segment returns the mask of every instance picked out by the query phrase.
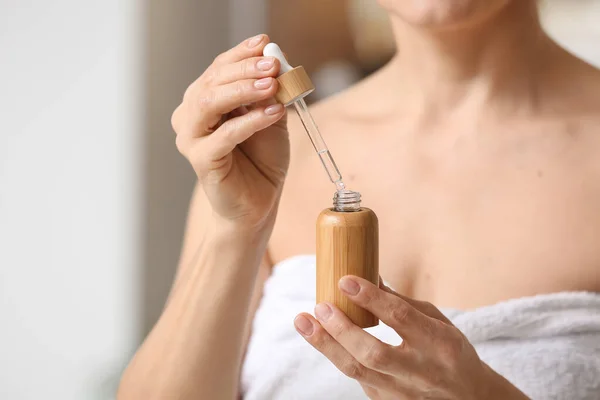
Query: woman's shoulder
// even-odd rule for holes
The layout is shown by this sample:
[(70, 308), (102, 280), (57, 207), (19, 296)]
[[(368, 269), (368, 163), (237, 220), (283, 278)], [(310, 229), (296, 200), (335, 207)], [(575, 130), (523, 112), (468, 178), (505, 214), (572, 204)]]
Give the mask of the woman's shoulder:
[(565, 56), (557, 59), (554, 66), (548, 67), (547, 72), (550, 83), (546, 88), (546, 98), (550, 100), (547, 103), (547, 111), (562, 116), (600, 117), (600, 68), (585, 61), (571, 54)]
[[(288, 112), (288, 127), (291, 149), (290, 164), (279, 207), (277, 218), (269, 246), (269, 252), (274, 262), (280, 261), (292, 255), (314, 253), (314, 224), (306, 222), (314, 220), (321, 210), (330, 205), (335, 187), (330, 181), (293, 107)], [(311, 105), (310, 112), (342, 174), (347, 174), (357, 147), (365, 144), (362, 138), (365, 133), (364, 125), (358, 124), (352, 110), (359, 108), (363, 93), (362, 82), (335, 95)]]
[(600, 69), (597, 67), (577, 58), (573, 58), (570, 65), (562, 76), (557, 74), (552, 89), (554, 95), (548, 95), (549, 100), (544, 111), (546, 117), (557, 122), (570, 137), (578, 138), (585, 145), (592, 145), (596, 151), (600, 150)]
[[(376, 96), (378, 81), (378, 73), (364, 79), (339, 92), (317, 102), (308, 108), (325, 140), (332, 140), (350, 130), (355, 129), (360, 126), (364, 126), (377, 117), (374, 111), (376, 107), (373, 102), (368, 101)], [(304, 154), (312, 151), (312, 145), (306, 138), (306, 134), (301, 121), (295, 112), (290, 112), (288, 116), (288, 127), (292, 141), (292, 153)]]

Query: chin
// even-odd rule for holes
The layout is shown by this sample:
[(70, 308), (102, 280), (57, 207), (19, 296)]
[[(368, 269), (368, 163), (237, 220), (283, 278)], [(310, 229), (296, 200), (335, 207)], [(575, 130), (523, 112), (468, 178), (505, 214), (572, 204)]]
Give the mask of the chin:
[(411, 25), (431, 29), (450, 29), (469, 25), (486, 19), (497, 13), (513, 1), (521, 1), (523, 2), (531, 0), (378, 0), (379, 4), (394, 17), (398, 18)]

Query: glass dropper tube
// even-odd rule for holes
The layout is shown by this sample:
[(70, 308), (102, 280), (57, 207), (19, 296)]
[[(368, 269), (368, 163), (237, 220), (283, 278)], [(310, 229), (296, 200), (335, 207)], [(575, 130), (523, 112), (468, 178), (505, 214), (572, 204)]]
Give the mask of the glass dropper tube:
[(293, 102), (298, 115), (320, 159), (322, 164), (326, 171), (331, 181), (335, 184), (338, 191), (344, 190), (345, 186), (342, 180), (342, 176), (316, 124), (313, 119), (303, 98)]

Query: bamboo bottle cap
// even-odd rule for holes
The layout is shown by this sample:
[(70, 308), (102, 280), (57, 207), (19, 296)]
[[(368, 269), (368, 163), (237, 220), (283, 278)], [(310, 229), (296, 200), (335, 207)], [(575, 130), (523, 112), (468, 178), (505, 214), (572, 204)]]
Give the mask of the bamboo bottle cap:
[(315, 88), (304, 68), (300, 66), (294, 68), (288, 63), (279, 46), (274, 43), (268, 43), (265, 47), (262, 55), (273, 57), (278, 59), (281, 65), (280, 73), (277, 79), (279, 85), (279, 89), (275, 96), (277, 101), (287, 106), (313, 92)]

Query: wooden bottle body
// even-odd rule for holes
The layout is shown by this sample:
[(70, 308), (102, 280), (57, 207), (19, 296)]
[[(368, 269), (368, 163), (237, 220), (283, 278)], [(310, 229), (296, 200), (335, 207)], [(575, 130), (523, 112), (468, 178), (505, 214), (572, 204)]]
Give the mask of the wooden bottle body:
[(374, 212), (367, 208), (362, 208), (358, 211), (346, 212), (339, 212), (332, 209), (326, 209), (319, 216), (317, 220), (317, 248), (316, 255), (317, 277), (317, 303), (328, 302), (336, 305), (358, 326), (365, 328), (378, 325), (378, 319), (371, 313), (359, 307), (349, 300), (338, 288), (338, 282), (344, 275), (354, 275), (365, 279), (377, 285), (379, 281), (378, 252), (378, 219)]

